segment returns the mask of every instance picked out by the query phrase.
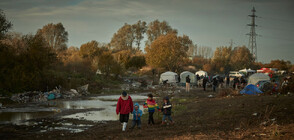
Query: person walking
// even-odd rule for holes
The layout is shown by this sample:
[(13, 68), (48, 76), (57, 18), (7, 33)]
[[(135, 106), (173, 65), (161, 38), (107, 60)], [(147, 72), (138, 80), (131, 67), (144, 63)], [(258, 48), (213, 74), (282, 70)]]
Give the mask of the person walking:
[(226, 80), (226, 88), (229, 88), (230, 83), (230, 79), (229, 75), (227, 75)]
[(203, 80), (203, 88), (205, 92), (206, 90), (206, 85), (208, 81), (207, 77), (204, 77)]
[(191, 78), (190, 80), (189, 74), (186, 78), (186, 93), (189, 93), (190, 91), (190, 84)]
[(172, 104), (171, 104), (168, 96), (166, 97), (165, 97), (163, 101), (164, 101), (163, 106), (162, 104), (162, 109), (161, 109), (163, 114), (162, 123), (162, 125), (164, 125), (166, 121), (166, 118), (171, 122), (169, 123), (173, 124), (173, 121), (171, 117), (172, 111), (171, 112), (172, 108)]
[(140, 111), (139, 104), (137, 103), (135, 103), (133, 113), (132, 111), (133, 117), (132, 125), (130, 129), (132, 129), (137, 125), (138, 128), (141, 129), (141, 117), (143, 112), (142, 111), (141, 109)]
[(120, 115), (119, 119), (122, 125), (122, 131), (125, 131), (126, 129), (129, 118), (129, 112), (130, 114), (133, 110), (133, 102), (131, 97), (124, 91), (123, 91), (119, 99), (118, 100), (116, 109), (116, 113), (118, 116), (118, 114)]
[(218, 82), (217, 78), (213, 78), (213, 92), (216, 92), (216, 88), (218, 84)]
[(149, 125), (153, 124), (153, 125), (155, 124), (154, 121), (153, 115), (155, 111), (155, 108), (159, 109), (157, 110), (160, 111), (160, 109), (156, 102), (153, 98), (153, 95), (152, 94), (148, 94), (148, 98), (145, 102), (143, 106), (144, 108), (148, 108), (149, 116), (148, 123)]

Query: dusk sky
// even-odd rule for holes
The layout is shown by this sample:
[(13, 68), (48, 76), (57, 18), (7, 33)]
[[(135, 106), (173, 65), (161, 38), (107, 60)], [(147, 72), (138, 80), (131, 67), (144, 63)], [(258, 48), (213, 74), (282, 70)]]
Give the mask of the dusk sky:
[(199, 46), (208, 46), (214, 49), (219, 46), (229, 46), (231, 38), (234, 42), (233, 46), (248, 45), (248, 36), (246, 36), (250, 28), (245, 26), (252, 21), (248, 16), (251, 12), (252, 7), (255, 7), (257, 16), (256, 23), (257, 24), (256, 33), (261, 35), (257, 37), (258, 57), (258, 61), (265, 62), (269, 62), (274, 59), (280, 59), (289, 60), (294, 64), (294, 4), (294, 0), (0, 0), (0, 7), (6, 15), (7, 19), (13, 23), (13, 27), (12, 31), (25, 34), (34, 33), (40, 28), (49, 23), (56, 23), (61, 22), (69, 33), (69, 37), (68, 46), (73, 46), (80, 47), (81, 44), (94, 40), (101, 42), (108, 43), (116, 31), (126, 23), (133, 24), (139, 20), (149, 22), (157, 19), (161, 21), (165, 20), (174, 28), (178, 30), (179, 35), (186, 34)]

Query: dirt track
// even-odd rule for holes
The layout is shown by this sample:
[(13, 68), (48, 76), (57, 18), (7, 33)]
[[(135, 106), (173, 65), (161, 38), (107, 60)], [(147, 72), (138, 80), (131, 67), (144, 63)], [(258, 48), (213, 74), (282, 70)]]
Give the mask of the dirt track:
[[(172, 102), (174, 106), (173, 110), (174, 112), (172, 117), (175, 121), (175, 125), (160, 125), (161, 121), (161, 114), (155, 113), (155, 118), (156, 124), (153, 126), (147, 126), (147, 118), (143, 115), (142, 122), (142, 129), (129, 130), (125, 132), (121, 132), (121, 124), (117, 121), (105, 123), (97, 123), (89, 129), (80, 133), (71, 133), (64, 131), (56, 131), (45, 133), (33, 133), (32, 128), (27, 128), (24, 126), (5, 126), (0, 128), (0, 134), (1, 138), (10, 139), (32, 139), (36, 138), (41, 139), (103, 139), (229, 139), (233, 138), (258, 139), (267, 139), (271, 138), (276, 139), (294, 139), (294, 97), (281, 95), (279, 96), (272, 95), (250, 96), (241, 96), (219, 97), (210, 91), (204, 92), (200, 89), (195, 89), (189, 94), (184, 94), (184, 93), (174, 96)], [(217, 97), (214, 98), (207, 98), (211, 94)], [(160, 103), (163, 101), (159, 100), (157, 101)]]

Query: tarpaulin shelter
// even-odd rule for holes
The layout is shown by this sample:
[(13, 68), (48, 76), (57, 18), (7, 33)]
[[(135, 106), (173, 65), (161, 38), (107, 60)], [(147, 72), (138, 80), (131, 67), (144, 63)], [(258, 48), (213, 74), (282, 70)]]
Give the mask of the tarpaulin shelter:
[(248, 78), (248, 85), (251, 84), (255, 85), (257, 82), (262, 81), (270, 81), (270, 77), (267, 75), (263, 73), (256, 73), (252, 75)]
[(178, 74), (174, 72), (168, 71), (166, 72), (165, 72), (160, 75), (160, 79), (159, 83), (162, 83), (167, 80), (167, 83), (177, 83), (178, 81)]
[(247, 85), (244, 89), (240, 91), (241, 94), (256, 95), (264, 92), (262, 92), (262, 91), (257, 88), (257, 86), (250, 84), (251, 85)]

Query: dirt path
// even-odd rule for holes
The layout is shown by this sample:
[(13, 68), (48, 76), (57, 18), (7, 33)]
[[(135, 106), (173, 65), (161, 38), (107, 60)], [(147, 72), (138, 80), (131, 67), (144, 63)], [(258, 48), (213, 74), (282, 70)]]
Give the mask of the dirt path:
[(175, 121), (175, 125), (160, 125), (161, 121), (161, 114), (155, 113), (155, 120), (156, 124), (152, 126), (148, 126), (146, 117), (142, 117), (142, 129), (129, 130), (125, 132), (121, 132), (121, 124), (117, 121), (105, 123), (97, 123), (89, 129), (80, 133), (71, 133), (64, 131), (56, 131), (45, 133), (32, 133), (24, 127), (15, 128), (13, 127), (0, 128), (1, 137), (8, 139), (30, 139), (34, 138), (43, 139), (76, 139), (80, 140), (93, 139), (173, 139), (227, 139), (235, 138), (254, 139), (267, 139), (271, 138), (278, 139), (294, 139), (294, 96), (276, 96), (272, 95), (254, 96), (237, 96), (208, 98), (208, 95), (218, 96), (216, 94), (209, 91), (204, 93), (201, 89), (195, 89), (189, 94), (180, 94), (174, 96), (172, 102), (174, 107), (173, 110), (173, 118)]

